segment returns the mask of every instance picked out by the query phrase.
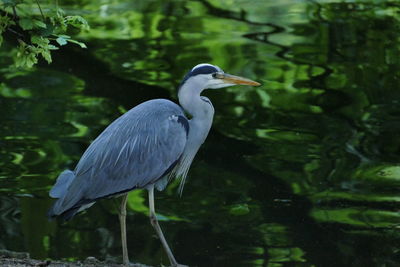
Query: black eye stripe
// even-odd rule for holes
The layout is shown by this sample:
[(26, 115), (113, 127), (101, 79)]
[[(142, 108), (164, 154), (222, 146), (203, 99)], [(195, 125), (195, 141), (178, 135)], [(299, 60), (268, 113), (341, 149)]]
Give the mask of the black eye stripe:
[(188, 73), (186, 75), (182, 81), (179, 87), (179, 88), (191, 77), (201, 74), (208, 74), (215, 73), (219, 71), (216, 67), (209, 65), (204, 65), (206, 66), (201, 66), (197, 68), (196, 68)]

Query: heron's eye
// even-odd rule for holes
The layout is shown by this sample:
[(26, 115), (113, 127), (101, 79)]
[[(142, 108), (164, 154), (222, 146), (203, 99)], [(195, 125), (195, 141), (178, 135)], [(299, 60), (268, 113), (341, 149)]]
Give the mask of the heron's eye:
[(213, 78), (217, 78), (217, 73), (213, 73), (212, 76)]

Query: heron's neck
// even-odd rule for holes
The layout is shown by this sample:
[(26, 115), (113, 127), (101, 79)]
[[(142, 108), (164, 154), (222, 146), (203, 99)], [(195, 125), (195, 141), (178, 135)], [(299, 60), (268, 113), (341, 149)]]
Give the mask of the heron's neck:
[(179, 101), (184, 110), (189, 113), (192, 117), (189, 122), (189, 131), (187, 147), (190, 148), (191, 146), (193, 153), (194, 151), (193, 157), (200, 146), (204, 141), (208, 134), (212, 124), (214, 113), (214, 109), (209, 99), (205, 97), (199, 96), (203, 89), (194, 89), (193, 84), (189, 89), (183, 86), (178, 93)]
[(204, 88), (196, 87), (201, 89), (193, 89), (193, 87), (189, 88), (184, 84), (180, 89), (178, 94), (179, 102), (185, 111), (191, 115), (193, 120), (204, 120), (212, 122), (213, 117), (214, 113), (214, 109), (209, 99), (200, 95)]
[(189, 132), (185, 148), (183, 152), (181, 161), (177, 168), (176, 173), (177, 177), (182, 177), (182, 181), (180, 187), (180, 191), (182, 191), (186, 175), (193, 159), (201, 145), (205, 140), (208, 134), (212, 124), (214, 112), (214, 109), (209, 99), (200, 95), (203, 89), (195, 90), (191, 87), (186, 87), (183, 85), (180, 89), (178, 95), (179, 101), (184, 110), (193, 117), (189, 121)]

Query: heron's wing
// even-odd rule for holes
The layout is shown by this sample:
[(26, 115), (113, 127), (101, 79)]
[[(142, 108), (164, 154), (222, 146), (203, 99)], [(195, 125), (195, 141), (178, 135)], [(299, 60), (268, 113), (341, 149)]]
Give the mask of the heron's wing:
[(61, 210), (69, 209), (83, 200), (87, 202), (112, 195), (125, 192), (137, 188), (142, 188), (157, 181), (169, 172), (178, 162), (186, 144), (189, 124), (181, 108), (171, 101), (158, 99), (145, 102), (132, 109), (116, 120), (103, 131), (88, 148), (79, 162), (74, 172), (75, 176), (68, 189), (60, 204)]

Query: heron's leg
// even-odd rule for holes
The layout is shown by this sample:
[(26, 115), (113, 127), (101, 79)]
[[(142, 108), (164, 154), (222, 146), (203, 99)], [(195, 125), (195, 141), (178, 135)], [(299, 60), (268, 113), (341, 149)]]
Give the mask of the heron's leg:
[(127, 245), (126, 230), (126, 207), (128, 195), (128, 193), (124, 195), (123, 194), (120, 208), (119, 221), (120, 219), (121, 235), (122, 249), (123, 255), (123, 264), (127, 266), (129, 265), (129, 261)]
[(166, 240), (160, 227), (155, 213), (154, 198), (154, 186), (152, 186), (152, 187), (148, 189), (149, 193), (149, 199), (150, 217), (150, 221), (152, 225), (156, 231), (159, 238), (160, 239), (163, 246), (172, 266), (182, 266), (178, 264), (171, 250), (168, 245)]

